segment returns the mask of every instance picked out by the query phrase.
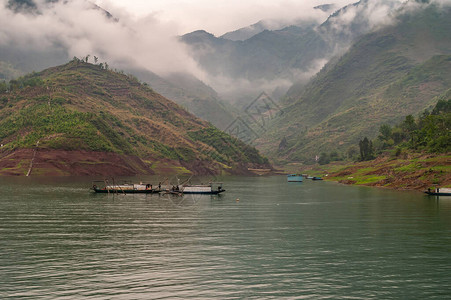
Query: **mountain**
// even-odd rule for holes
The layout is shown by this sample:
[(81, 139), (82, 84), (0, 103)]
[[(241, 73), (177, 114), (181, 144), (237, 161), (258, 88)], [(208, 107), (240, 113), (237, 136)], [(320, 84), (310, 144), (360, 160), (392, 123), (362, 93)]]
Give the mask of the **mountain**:
[(272, 79), (290, 77), (292, 69), (308, 69), (310, 61), (324, 55), (327, 48), (323, 41), (319, 38), (312, 26), (300, 27), (294, 25), (275, 31), (266, 30), (244, 41), (233, 41), (215, 36), (205, 31), (196, 31), (182, 36), (181, 40), (190, 46), (194, 57), (206, 71), (212, 74), (219, 74), (232, 77), (243, 77), (250, 80), (257, 80), (261, 78)]
[[(294, 21), (291, 25), (280, 28), (283, 22), (272, 24), (263, 21), (227, 34), (217, 37), (203, 30), (196, 31), (182, 36), (181, 40), (189, 46), (191, 55), (199, 64), (202, 69), (210, 75), (208, 83), (218, 92), (221, 97), (234, 103), (240, 103), (242, 107), (247, 104), (263, 91), (277, 99), (285, 93), (293, 83), (304, 85), (318, 72), (325, 63), (335, 56), (343, 54), (358, 37), (376, 29), (392, 20), (392, 15), (401, 4), (397, 1), (384, 0), (376, 1), (362, 0), (358, 2), (339, 9), (329, 16), (324, 22), (300, 20)], [(317, 6), (316, 10), (327, 11), (334, 9), (334, 5)]]
[[(215, 91), (193, 76), (187, 73), (182, 74), (158, 75), (147, 69), (143, 68), (142, 64), (121, 63), (121, 68), (127, 72), (135, 75), (141, 80), (146, 82), (157, 92), (181, 105), (197, 116), (204, 119), (221, 128), (225, 128), (235, 118), (231, 108), (224, 104)], [(30, 72), (62, 64), (63, 64), (73, 57), (68, 54), (72, 52), (65, 41), (65, 36), (51, 36), (51, 44), (42, 41), (42, 46), (37, 37), (33, 45), (23, 45), (19, 39), (12, 39), (12, 42), (0, 42), (0, 80), (10, 80)], [(63, 2), (61, 1), (52, 1), (38, 2), (30, 0), (9, 0), (6, 9), (11, 11), (8, 16), (17, 19), (22, 18), (26, 20), (34, 18), (51, 19), (55, 18), (64, 19), (64, 14), (61, 7), (55, 8), (51, 2)], [(97, 22), (111, 26), (125, 26), (119, 24), (119, 20), (110, 13), (91, 2), (87, 1), (80, 9), (87, 13), (91, 13), (97, 16)], [(94, 55), (101, 56), (96, 53), (92, 53), (91, 62)], [(5, 36), (13, 35), (10, 31)], [(84, 56), (88, 53), (80, 53)], [(61, 3), (62, 8), (66, 5)], [(101, 53), (105, 51), (97, 50)], [(116, 65), (113, 60), (112, 65)]]
[[(350, 4), (338, 9), (328, 17), (326, 21), (317, 27), (317, 32), (328, 44), (331, 49), (333, 49), (335, 55), (341, 55), (361, 36), (381, 28), (393, 22), (397, 12), (403, 4), (398, 1), (388, 0), (360, 0), (360, 1)], [(413, 1), (407, 1), (409, 4)]]
[(113, 175), (171, 173), (215, 174), (219, 172), (236, 173), (245, 173), (248, 167), (268, 167), (268, 161), (257, 153), (256, 149), (220, 131), (207, 122), (199, 119), (178, 105), (158, 94), (131, 75), (126, 75), (106, 69), (103, 64), (96, 65), (75, 59), (67, 64), (47, 69), (39, 73), (35, 72), (0, 86), (0, 174), (26, 175), (31, 165), (31, 175)]
[(249, 26), (238, 29), (234, 31), (228, 32), (221, 36), (219, 37), (221, 38), (233, 41), (243, 41), (248, 39), (255, 35), (260, 33), (264, 31), (264, 30), (268, 30), (272, 29), (270, 24), (266, 21), (263, 20)]
[(319, 152), (344, 151), (351, 145), (358, 144), (358, 140), (366, 136), (375, 137), (381, 124), (396, 124), (406, 115), (419, 113), (434, 104), (434, 98), (448, 92), (451, 86), (451, 37), (448, 32), (451, 27), (451, 8), (432, 4), (425, 6), (415, 6), (415, 9), (408, 5), (400, 13), (393, 24), (361, 37), (342, 57), (327, 64), (305, 88), (293, 86), (287, 94), (285, 112), (257, 142), (260, 148), (270, 155), (282, 160), (298, 160), (311, 161)]
[[(311, 20), (308, 21), (304, 20), (297, 20), (291, 21), (271, 19), (266, 19), (258, 22), (254, 24), (223, 34), (220, 38), (226, 39), (234, 41), (244, 41), (266, 30), (279, 30), (285, 27), (290, 26), (297, 26), (299, 27), (307, 25), (318, 25), (317, 21)], [(335, 4), (325, 4), (312, 7), (315, 9), (328, 13), (332, 12), (337, 9)]]
[(192, 75), (187, 73), (172, 73), (163, 77), (144, 69), (129, 69), (131, 73), (137, 76), (140, 80), (148, 83), (152, 89), (167, 98), (172, 100), (180, 105), (193, 114), (202, 119), (209, 121), (215, 126), (221, 129), (225, 128), (235, 119), (236, 115), (233, 107), (222, 100), (219, 96), (216, 91)]
[(279, 88), (286, 89), (292, 84), (292, 78), (302, 72), (309, 73), (315, 66), (317, 59), (322, 58), (328, 53), (328, 46), (315, 31), (313, 25), (303, 27), (293, 26), (274, 31), (266, 30), (244, 41), (234, 41), (223, 38), (218, 38), (206, 31), (196, 31), (182, 36), (181, 40), (190, 46), (192, 56), (207, 73), (211, 75), (209, 79), (222, 97), (233, 102), (247, 101), (252, 100), (263, 91), (271, 93)]
[(336, 4), (323, 4), (321, 5), (315, 6), (314, 9), (318, 9), (325, 12), (329, 12), (335, 9), (336, 9)]

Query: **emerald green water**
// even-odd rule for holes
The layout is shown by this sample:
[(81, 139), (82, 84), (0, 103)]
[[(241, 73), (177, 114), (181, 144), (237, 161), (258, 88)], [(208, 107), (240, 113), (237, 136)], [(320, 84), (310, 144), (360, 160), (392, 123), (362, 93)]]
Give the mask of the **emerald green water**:
[[(347, 186), (326, 182), (287, 183), (284, 176), (269, 177), (222, 177), (226, 193), (220, 196), (186, 196), (178, 198), (155, 195), (96, 195), (89, 191), (90, 179), (82, 178), (0, 178), (0, 299), (172, 299), (177, 298), (216, 299), (451, 299), (451, 199), (427, 197), (415, 192), (397, 192), (372, 188)], [(151, 177), (139, 177), (133, 181), (159, 180)]]

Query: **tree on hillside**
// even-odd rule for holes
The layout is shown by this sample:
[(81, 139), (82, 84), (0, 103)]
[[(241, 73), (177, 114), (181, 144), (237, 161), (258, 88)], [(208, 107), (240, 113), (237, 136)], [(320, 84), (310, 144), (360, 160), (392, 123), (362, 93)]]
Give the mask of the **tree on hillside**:
[(416, 125), (415, 118), (411, 115), (407, 115), (404, 121), (401, 125), (401, 127), (405, 130), (407, 134), (411, 135), (417, 128), (417, 123)]
[(386, 124), (384, 124), (380, 126), (379, 131), (380, 132), (379, 139), (384, 141), (388, 141), (391, 137), (392, 133), (392, 129), (390, 125)]
[(359, 143), (360, 153), (360, 157), (362, 161), (370, 160), (374, 158), (374, 152), (372, 143), (366, 136), (362, 141), (361, 139)]
[(330, 163), (330, 158), (328, 154), (324, 152), (323, 151), (320, 155), (318, 162), (321, 166), (322, 165)]
[(287, 147), (288, 143), (286, 137), (283, 137), (279, 144), (279, 151), (281, 151), (285, 149)]
[(401, 128), (403, 129), (407, 136), (410, 140), (411, 146), (412, 148), (416, 148), (415, 139), (415, 134), (417, 129), (417, 125), (415, 121), (415, 118), (411, 115), (407, 115), (403, 123), (401, 124)]
[(356, 158), (358, 155), (359, 151), (355, 145), (351, 145), (347, 150), (346, 154), (348, 159), (358, 159)]
[(450, 113), (451, 111), (451, 99), (446, 100), (439, 100), (436, 105), (432, 111), (431, 115), (437, 115), (441, 113)]
[(0, 81), (0, 93), (4, 93), (4, 92), (8, 91), (8, 84), (6, 82), (2, 81)]
[(406, 135), (402, 128), (398, 127), (394, 127), (392, 131), (392, 136), (391, 136), (394, 142), (394, 144), (398, 144), (402, 142), (406, 137)]
[(384, 124), (380, 126), (378, 140), (376, 140), (377, 144), (376, 146), (375, 144), (375, 148), (381, 150), (386, 149), (394, 145), (394, 141), (392, 138), (392, 130), (391, 126), (387, 124)]

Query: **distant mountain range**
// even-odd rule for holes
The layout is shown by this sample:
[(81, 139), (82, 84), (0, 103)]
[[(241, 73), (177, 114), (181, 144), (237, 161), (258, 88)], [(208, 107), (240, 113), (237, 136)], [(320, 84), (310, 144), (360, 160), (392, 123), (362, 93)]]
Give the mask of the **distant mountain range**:
[[(191, 54), (203, 69), (210, 75), (209, 84), (225, 99), (233, 103), (246, 104), (253, 100), (258, 94), (264, 91), (277, 99), (283, 96), (292, 84), (296, 82), (303, 84), (307, 83), (313, 75), (317, 73), (325, 63), (335, 56), (344, 53), (358, 37), (371, 31), (389, 20), (391, 15), (400, 5), (398, 1), (371, 1), (363, 0), (356, 3), (337, 10), (324, 22), (320, 24), (314, 21), (300, 21), (294, 24), (273, 30), (278, 22), (263, 21), (242, 29), (217, 37), (203, 30), (196, 31), (182, 36), (181, 40), (190, 46)], [(328, 10), (334, 6), (322, 6), (317, 9)], [(379, 16), (382, 12), (387, 15)], [(377, 16), (371, 17), (374, 12)]]

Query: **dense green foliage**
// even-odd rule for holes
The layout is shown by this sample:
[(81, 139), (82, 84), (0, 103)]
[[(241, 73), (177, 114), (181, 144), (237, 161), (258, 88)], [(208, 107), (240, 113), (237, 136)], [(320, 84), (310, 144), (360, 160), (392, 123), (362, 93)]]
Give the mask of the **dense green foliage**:
[(393, 127), (389, 125), (385, 124), (380, 127), (380, 134), (374, 142), (378, 151), (389, 149), (395, 146), (399, 149), (406, 148), (417, 150), (422, 150), (433, 153), (446, 153), (451, 151), (451, 99), (446, 100), (439, 100), (431, 112), (426, 111), (416, 119), (412, 115), (408, 115), (403, 122)]
[(44, 82), (40, 76), (36, 73), (34, 72), (30, 74), (16, 79), (10, 80), (9, 85), (10, 89), (13, 90), (24, 89), (22, 88), (31, 87), (44, 86)]
[(373, 144), (366, 136), (364, 139), (359, 141), (360, 157), (361, 160), (363, 161), (370, 160), (374, 158), (374, 153)]
[(46, 104), (37, 104), (28, 107), (0, 121), (0, 140), (13, 135), (17, 138), (6, 145), (10, 148), (27, 148), (34, 147), (39, 140), (40, 145), (55, 149), (74, 150), (110, 151), (132, 153), (132, 148), (118, 134), (109, 127), (105, 120), (91, 113), (84, 113), (71, 110), (58, 105), (50, 107)]
[(262, 164), (268, 163), (267, 159), (260, 156), (256, 149), (229, 135), (213, 127), (209, 127), (195, 132), (188, 132), (189, 136), (196, 140), (200, 141), (214, 148), (214, 151), (210, 151), (206, 148), (204, 152), (213, 158), (223, 162), (230, 160), (246, 162), (252, 162)]

